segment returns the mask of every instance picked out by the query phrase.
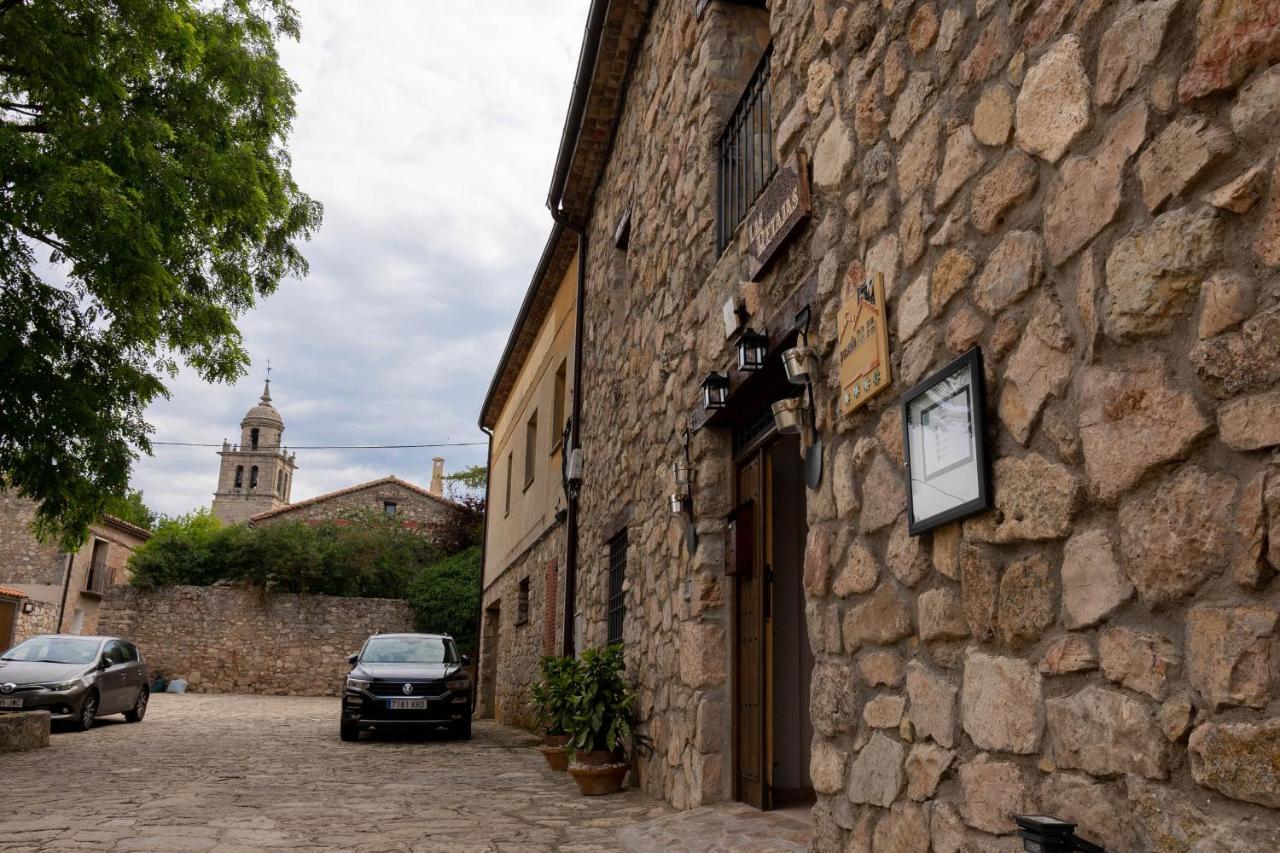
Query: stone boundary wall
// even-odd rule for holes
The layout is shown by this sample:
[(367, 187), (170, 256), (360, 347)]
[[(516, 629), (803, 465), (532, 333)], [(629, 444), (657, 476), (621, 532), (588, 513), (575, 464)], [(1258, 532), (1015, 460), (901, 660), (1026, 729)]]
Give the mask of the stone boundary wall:
[[(15, 626), (14, 645), (34, 636), (56, 633), (58, 626), (58, 605), (50, 602), (46, 602), (33, 599), (27, 599), (19, 603), (17, 618)], [(33, 608), (31, 613), (24, 612), (24, 607), (29, 605)]]
[[(1081, 823), (1082, 834), (1118, 852), (1280, 850), (1280, 581), (1280, 393), (1280, 135), (1280, 5), (1274, 0), (1045, 1), (779, 0), (771, 4), (773, 133), (783, 162), (800, 149), (811, 154), (814, 214), (753, 290), (767, 319), (804, 280), (817, 276), (810, 341), (823, 359), (815, 423), (825, 445), (825, 477), (807, 501), (809, 536), (804, 577), (810, 643), (817, 658), (812, 684), (815, 851), (1018, 851), (1012, 815), (1042, 810)], [(578, 594), (589, 646), (603, 640), (606, 531), (620, 504), (632, 504), (625, 644), (639, 688), (640, 728), (657, 746), (641, 768), (643, 787), (684, 809), (729, 796), (725, 652), (733, 585), (723, 576), (723, 515), (731, 508), (732, 470), (726, 430), (702, 429), (692, 439), (701, 548), (689, 558), (664, 504), (683, 423), (697, 404), (702, 377), (731, 363), (720, 310), (747, 275), (741, 251), (715, 251), (716, 137), (743, 81), (738, 5), (655, 2), (591, 217), (584, 326), (582, 556)], [(899, 397), (904, 390), (977, 344), (987, 369), (987, 448), (994, 467), (994, 509), (921, 536), (908, 536)], [(882, 272), (888, 305), (893, 386), (851, 417), (838, 416), (837, 314), (843, 282)], [(611, 234), (627, 209), (633, 222), (628, 250), (616, 250)]]
[(152, 673), (163, 672), (167, 677), (187, 679), (191, 691), (313, 696), (338, 695), (349, 667), (345, 658), (359, 649), (370, 633), (414, 630), (413, 614), (407, 602), (401, 600), (262, 593), (254, 589), (178, 586), (152, 591), (115, 587), (104, 598), (99, 623), (100, 633), (132, 639), (143, 652)]

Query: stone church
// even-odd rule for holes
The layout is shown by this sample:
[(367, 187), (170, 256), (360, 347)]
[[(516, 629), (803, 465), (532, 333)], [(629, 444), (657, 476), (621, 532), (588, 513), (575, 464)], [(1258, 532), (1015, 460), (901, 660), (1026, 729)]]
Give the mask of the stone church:
[(284, 422), (278, 410), (273, 406), (268, 379), (258, 403), (242, 418), (239, 444), (223, 441), (218, 483), (211, 512), (225, 524), (248, 523), (255, 526), (293, 521), (312, 523), (343, 520), (356, 513), (375, 512), (400, 519), (405, 526), (412, 527), (441, 523), (460, 508), (443, 494), (445, 459), (435, 456), (430, 487), (425, 488), (391, 475), (295, 502), (290, 499), (297, 457), (283, 443)]

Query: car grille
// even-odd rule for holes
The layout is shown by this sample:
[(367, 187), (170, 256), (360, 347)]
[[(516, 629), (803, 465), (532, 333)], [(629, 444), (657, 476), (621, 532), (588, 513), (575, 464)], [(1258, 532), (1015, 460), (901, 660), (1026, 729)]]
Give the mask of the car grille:
[[(443, 679), (427, 681), (402, 681), (404, 680), (374, 682), (369, 689), (373, 695), (383, 697), (438, 697), (446, 691)], [(412, 693), (404, 693), (403, 686), (407, 683), (412, 686)]]

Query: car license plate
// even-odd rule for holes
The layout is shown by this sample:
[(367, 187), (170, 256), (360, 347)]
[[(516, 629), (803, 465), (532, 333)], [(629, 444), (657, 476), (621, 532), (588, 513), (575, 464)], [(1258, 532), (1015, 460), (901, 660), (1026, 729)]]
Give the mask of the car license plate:
[(23, 707), (23, 699), (20, 697), (9, 697), (11, 698), (0, 697), (0, 708), (19, 708)]
[(428, 707), (428, 700), (424, 699), (388, 699), (389, 710), (426, 710)]

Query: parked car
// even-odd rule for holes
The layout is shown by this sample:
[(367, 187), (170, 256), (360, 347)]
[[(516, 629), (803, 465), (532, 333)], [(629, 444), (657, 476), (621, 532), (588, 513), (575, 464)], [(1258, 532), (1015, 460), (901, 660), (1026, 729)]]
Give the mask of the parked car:
[(347, 658), (353, 667), (346, 679), (342, 700), (340, 735), (343, 741), (356, 741), (361, 730), (405, 729), (446, 727), (456, 736), (467, 740), (471, 737), (472, 682), (464, 666), (469, 662), (467, 656), (459, 654), (453, 639), (445, 634), (375, 634), (367, 639), (360, 652)]
[(130, 724), (144, 719), (149, 698), (147, 665), (140, 651), (129, 641), (115, 637), (70, 635), (41, 635), (29, 639), (0, 654), (0, 712), (47, 710), (55, 721), (70, 721), (80, 732), (90, 729), (98, 717), (122, 713)]

